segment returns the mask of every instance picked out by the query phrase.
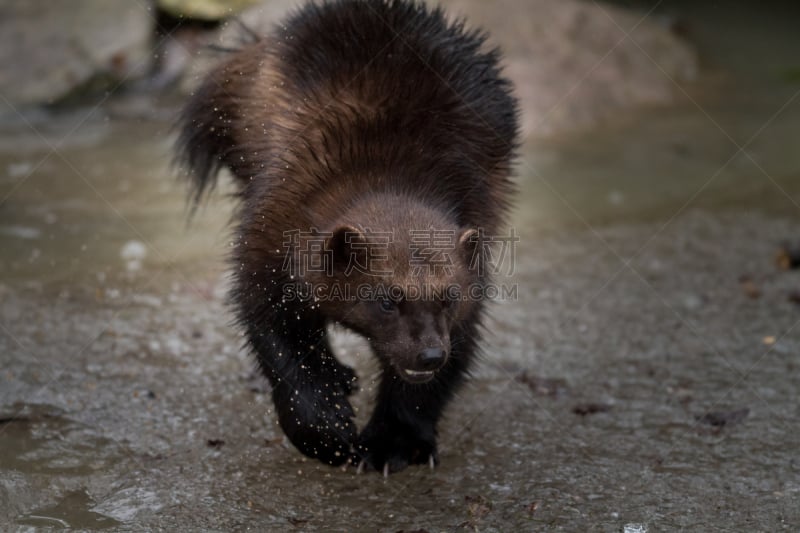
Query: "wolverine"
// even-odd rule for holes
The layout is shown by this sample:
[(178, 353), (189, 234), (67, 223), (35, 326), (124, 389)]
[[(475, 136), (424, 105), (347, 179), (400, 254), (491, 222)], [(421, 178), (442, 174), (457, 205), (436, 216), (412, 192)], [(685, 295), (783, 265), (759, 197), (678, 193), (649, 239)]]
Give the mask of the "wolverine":
[[(179, 124), (178, 159), (190, 177), (195, 204), (213, 188), (220, 170), (227, 169), (238, 185), (232, 258), (233, 282), (230, 298), (237, 321), (268, 382), (281, 428), (299, 452), (331, 465), (350, 464), (388, 474), (414, 464), (437, 464), (437, 422), (476, 359), (485, 305), (480, 289), (490, 284), (486, 238), (503, 230), (514, 190), (510, 176), (518, 141), (518, 109), (509, 81), (501, 74), (499, 51), (487, 44), (485, 35), (415, 0), (331, 0), (308, 3), (270, 31), (232, 51), (208, 73), (183, 110)], [(329, 344), (328, 325), (342, 325), (367, 339), (381, 370), (374, 409), (366, 426), (358, 432), (349, 398), (358, 383), (354, 370), (338, 361)]]

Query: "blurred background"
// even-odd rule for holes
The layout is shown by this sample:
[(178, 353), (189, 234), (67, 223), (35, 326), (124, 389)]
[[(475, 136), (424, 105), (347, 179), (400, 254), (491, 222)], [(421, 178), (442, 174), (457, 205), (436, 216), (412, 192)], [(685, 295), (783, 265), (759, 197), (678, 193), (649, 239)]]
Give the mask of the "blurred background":
[[(0, 0), (0, 450), (0, 524), (5, 529), (55, 528), (326, 530), (675, 530), (796, 530), (800, 523), (798, 368), (800, 360), (800, 5), (797, 1), (583, 0), (440, 0), (448, 14), (488, 31), (520, 98), (524, 139), (515, 177), (520, 189), (512, 224), (520, 239), (512, 267), (500, 282), (518, 287), (517, 297), (492, 305), (484, 362), (448, 413), (440, 437), (442, 465), (437, 471), (409, 470), (385, 480), (310, 463), (285, 443), (272, 413), (267, 386), (255, 372), (225, 304), (227, 249), (233, 203), (224, 184), (190, 221), (185, 191), (171, 162), (175, 116), (204, 73), (251, 32), (266, 33), (299, 2), (287, 0)], [(363, 341), (336, 330), (338, 352), (361, 374), (359, 421), (367, 417), (375, 371)]]

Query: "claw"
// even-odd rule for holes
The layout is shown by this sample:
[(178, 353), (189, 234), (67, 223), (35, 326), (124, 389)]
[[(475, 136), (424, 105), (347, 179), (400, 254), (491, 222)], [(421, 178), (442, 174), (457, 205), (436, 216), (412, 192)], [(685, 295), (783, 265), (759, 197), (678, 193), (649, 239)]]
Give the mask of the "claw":
[(363, 458), (359, 463), (357, 469), (356, 474), (361, 474), (363, 473), (365, 468), (366, 462)]
[(385, 463), (383, 469), (383, 476), (384, 478), (388, 478), (389, 472), (389, 467), (388, 463)]
[(435, 460), (433, 454), (430, 454), (428, 463), (431, 470), (434, 470), (435, 468)]

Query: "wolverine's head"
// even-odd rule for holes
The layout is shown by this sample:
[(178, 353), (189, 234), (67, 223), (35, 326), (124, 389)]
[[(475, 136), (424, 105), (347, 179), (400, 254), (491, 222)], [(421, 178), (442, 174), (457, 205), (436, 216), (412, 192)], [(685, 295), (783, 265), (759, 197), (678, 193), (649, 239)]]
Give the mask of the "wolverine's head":
[(398, 377), (410, 383), (423, 383), (433, 379), (437, 371), (444, 367), (454, 352), (451, 335), (459, 333), (459, 325), (473, 310), (474, 287), (480, 284), (480, 233), (475, 228), (460, 228), (437, 210), (414, 203), (403, 205), (380, 204), (374, 201), (359, 207), (358, 213), (348, 212), (349, 220), (341, 221), (324, 234), (324, 246), (318, 247), (327, 255), (318, 263), (325, 271), (304, 277), (316, 305), (330, 319), (346, 326), (367, 338), (382, 365), (393, 370)]

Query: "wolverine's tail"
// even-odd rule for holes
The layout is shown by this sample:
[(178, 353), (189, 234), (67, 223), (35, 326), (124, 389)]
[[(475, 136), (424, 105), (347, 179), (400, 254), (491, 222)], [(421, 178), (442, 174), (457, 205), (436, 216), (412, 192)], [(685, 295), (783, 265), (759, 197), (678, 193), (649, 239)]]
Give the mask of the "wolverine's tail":
[(207, 78), (195, 92), (180, 114), (178, 122), (179, 134), (176, 147), (176, 164), (186, 171), (191, 186), (190, 199), (195, 207), (204, 195), (216, 186), (217, 176), (233, 147), (233, 141), (231, 129), (231, 119), (225, 110), (219, 88), (212, 82), (211, 78)]
[(239, 153), (242, 149), (241, 140), (237, 138), (237, 131), (243, 127), (243, 111), (240, 106), (258, 70), (257, 54), (251, 49), (258, 47), (260, 42), (251, 31), (248, 41), (241, 48), (230, 50), (231, 54), (224, 63), (213, 68), (194, 92), (180, 114), (177, 123), (178, 134), (175, 163), (187, 173), (191, 188), (190, 198), (194, 207), (216, 185), (218, 173), (224, 167), (228, 167), (241, 182), (249, 177), (242, 164), (243, 159)]

